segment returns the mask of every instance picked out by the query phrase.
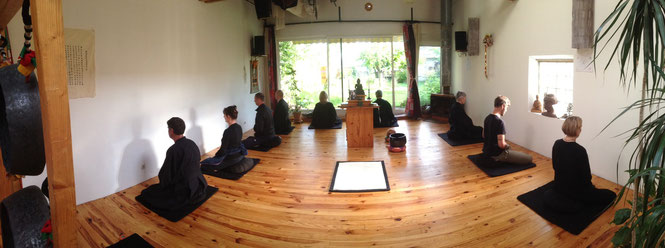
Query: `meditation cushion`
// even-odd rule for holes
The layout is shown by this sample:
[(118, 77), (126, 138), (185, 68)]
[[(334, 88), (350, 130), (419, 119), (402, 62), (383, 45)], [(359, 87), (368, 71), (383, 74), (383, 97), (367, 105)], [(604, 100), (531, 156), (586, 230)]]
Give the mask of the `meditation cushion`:
[(250, 158), (244, 157), (240, 162), (232, 166), (227, 168), (228, 171), (234, 173), (242, 173), (246, 172), (254, 167), (254, 160)]
[(0, 205), (0, 213), (3, 247), (11, 248), (12, 247), (33, 247), (37, 248), (46, 247), (46, 240), (41, 238), (41, 230), (44, 225), (50, 218), (50, 209), (47, 201), (39, 188), (33, 185), (22, 189), (5, 198)]
[(40, 175), (43, 171), (45, 167), (45, 157), (40, 100), (37, 79), (34, 74), (30, 75), (28, 82), (25, 77), (17, 71), (17, 64), (0, 68), (0, 145), (2, 152), (2, 157), (5, 168), (8, 173), (20, 175)]

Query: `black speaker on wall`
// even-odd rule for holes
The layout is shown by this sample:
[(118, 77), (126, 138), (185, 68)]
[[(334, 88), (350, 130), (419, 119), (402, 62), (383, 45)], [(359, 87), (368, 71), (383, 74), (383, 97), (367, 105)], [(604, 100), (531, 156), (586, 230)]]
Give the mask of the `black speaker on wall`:
[(272, 1), (270, 0), (255, 0), (254, 2), (257, 15), (258, 19), (270, 17), (271, 15), (272, 5)]
[(251, 56), (262, 56), (266, 55), (265, 52), (265, 37), (263, 36), (254, 36), (252, 40), (251, 47)]
[(455, 32), (455, 49), (456, 51), (465, 52), (467, 51), (468, 42), (467, 41), (467, 33), (464, 31), (459, 31)]

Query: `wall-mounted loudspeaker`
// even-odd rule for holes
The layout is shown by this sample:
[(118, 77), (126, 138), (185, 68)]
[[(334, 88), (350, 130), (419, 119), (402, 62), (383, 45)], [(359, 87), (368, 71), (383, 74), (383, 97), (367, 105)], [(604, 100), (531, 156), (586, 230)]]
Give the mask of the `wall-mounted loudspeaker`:
[(468, 43), (467, 40), (467, 33), (463, 31), (457, 31), (459, 32), (455, 32), (455, 50), (461, 52), (466, 52)]
[(264, 36), (254, 36), (252, 40), (251, 41), (251, 56), (265, 56), (265, 40)]
[(272, 6), (272, 1), (270, 0), (255, 0), (254, 3), (258, 19), (265, 18), (267, 18), (271, 16)]

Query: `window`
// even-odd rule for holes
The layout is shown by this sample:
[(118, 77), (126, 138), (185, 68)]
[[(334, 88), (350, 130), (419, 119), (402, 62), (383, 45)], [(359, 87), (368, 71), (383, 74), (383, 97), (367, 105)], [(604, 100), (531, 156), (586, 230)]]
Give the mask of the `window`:
[(529, 106), (530, 110), (535, 99), (537, 94), (544, 109), (545, 107), (545, 96), (552, 93), (556, 98), (558, 102), (552, 106), (554, 110), (554, 114), (558, 117), (562, 117), (569, 112), (569, 104), (572, 115), (573, 93), (573, 60), (572, 56), (531, 56), (529, 64)]
[(436, 94), (440, 93), (441, 86), (440, 79), (440, 66), (441, 60), (440, 51), (440, 47), (436, 46), (422, 46), (419, 48), (418, 69), (418, 88), (422, 106), (426, 105), (430, 105), (430, 98), (431, 94)]
[[(404, 45), (401, 36), (389, 36), (385, 37), (361, 38), (334, 38), (323, 40), (295, 41), (285, 41), (279, 42), (280, 61), (280, 87), (285, 93), (285, 98), (289, 101), (294, 101), (295, 87), (301, 90), (298, 97), (306, 101), (305, 109), (313, 109), (321, 90), (328, 92), (330, 102), (337, 106), (346, 101), (349, 95), (349, 90), (353, 90), (357, 79), (360, 79), (366, 94), (374, 100), (376, 90), (381, 89), (383, 93), (383, 98), (391, 103), (396, 113), (401, 113), (406, 105), (407, 87), (406, 59), (404, 53)], [(293, 106), (295, 102), (288, 102)]]

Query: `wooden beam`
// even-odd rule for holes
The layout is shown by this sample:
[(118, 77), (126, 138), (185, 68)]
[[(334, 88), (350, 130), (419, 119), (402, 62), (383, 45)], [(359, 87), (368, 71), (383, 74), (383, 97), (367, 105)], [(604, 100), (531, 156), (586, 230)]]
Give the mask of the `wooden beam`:
[(6, 27), (6, 26), (9, 22), (17, 13), (20, 8), (21, 10), (23, 0), (0, 0), (0, 28), (2, 27)]
[(49, 189), (54, 243), (55, 247), (77, 247), (76, 231), (78, 226), (76, 220), (76, 203), (70, 120), (70, 113), (68, 96), (62, 9), (62, 0), (31, 0), (31, 8), (34, 30), (34, 46), (36, 50), (37, 68), (42, 115)]

